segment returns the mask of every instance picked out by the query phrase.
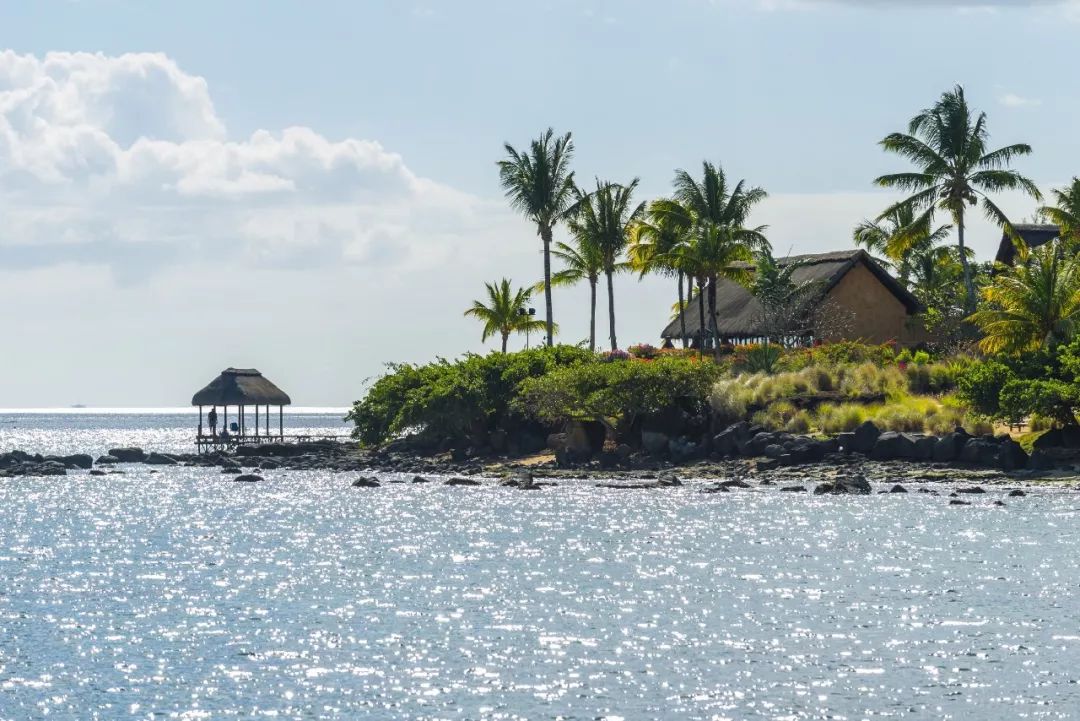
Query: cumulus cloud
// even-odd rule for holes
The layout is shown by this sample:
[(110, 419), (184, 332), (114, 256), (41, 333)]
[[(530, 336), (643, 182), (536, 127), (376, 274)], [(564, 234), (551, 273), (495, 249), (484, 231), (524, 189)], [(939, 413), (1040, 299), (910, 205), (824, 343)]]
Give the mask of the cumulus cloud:
[(448, 234), (475, 230), (475, 215), (496, 210), (487, 202), (415, 175), (400, 157), (375, 141), (351, 138), (332, 140), (307, 127), (255, 131), (248, 138), (232, 139), (214, 107), (207, 81), (182, 71), (169, 57), (158, 53), (109, 55), (56, 52), (40, 57), (0, 51), (0, 205), (7, 225), (0, 237), (0, 261), (29, 266), (78, 260), (109, 264), (124, 278), (139, 277), (164, 259), (226, 258), (254, 265), (326, 265), (338, 263), (434, 263), (445, 257), (435, 243)]
[(1039, 99), (1029, 98), (1012, 93), (1006, 93), (999, 96), (999, 103), (1007, 107), (1013, 107), (1015, 108), (1022, 107), (1039, 106), (1043, 102)]

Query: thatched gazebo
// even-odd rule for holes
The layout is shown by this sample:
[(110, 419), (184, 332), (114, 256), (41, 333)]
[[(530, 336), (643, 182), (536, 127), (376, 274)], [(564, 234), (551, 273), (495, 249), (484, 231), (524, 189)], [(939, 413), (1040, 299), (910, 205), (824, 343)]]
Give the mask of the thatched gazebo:
[[(292, 404), (290, 397), (255, 369), (227, 368), (209, 384), (193, 396), (191, 405), (199, 407), (199, 423), (197, 445), (202, 446), (224, 445), (231, 443), (241, 444), (251, 442), (258, 443), (273, 440), (284, 440), (283, 417), (283, 406)], [(215, 409), (220, 406), (223, 411), (220, 435), (214, 426), (209, 434), (204, 434), (203, 411), (208, 406)], [(270, 429), (270, 406), (278, 406), (279, 424), (278, 434), (272, 435)], [(237, 410), (236, 434), (229, 434), (228, 406), (235, 406)], [(248, 433), (246, 409), (251, 406), (255, 409), (254, 422), (254, 434)], [(265, 425), (260, 429), (260, 405), (265, 408)]]

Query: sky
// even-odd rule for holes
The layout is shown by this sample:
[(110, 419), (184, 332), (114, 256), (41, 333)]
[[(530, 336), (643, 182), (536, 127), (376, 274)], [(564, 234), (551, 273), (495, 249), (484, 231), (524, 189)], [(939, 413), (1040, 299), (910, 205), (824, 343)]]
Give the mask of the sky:
[[(876, 144), (957, 82), (988, 116), (992, 145), (1030, 142), (1035, 152), (1015, 165), (1047, 191), (1080, 174), (1080, 92), (1075, 83), (1075, 42), (1080, 30), (1080, 2), (1073, 0), (671, 0), (665, 3), (625, 0), (255, 2), (74, 0), (0, 5), (0, 303), (4, 309), (0, 407), (181, 406), (224, 367), (258, 367), (303, 406), (348, 406), (390, 362), (418, 362), (493, 349), (496, 340), (481, 344), (479, 323), (461, 314), (497, 278), (532, 285), (543, 273), (536, 229), (508, 208), (495, 171), (505, 141), (521, 147), (547, 127), (574, 134), (576, 176), (624, 182), (639, 176), (641, 201), (666, 194), (676, 167), (697, 173), (706, 158), (771, 194), (750, 220), (766, 226), (776, 255), (850, 248), (852, 227), (897, 199), (870, 182), (878, 175), (908, 168)], [(615, 280), (619, 343), (657, 342), (675, 298), (672, 281), (624, 277)], [(578, 342), (588, 335), (588, 292), (585, 287), (555, 291), (555, 311), (563, 342)], [(1001, 233), (976, 219), (967, 237), (981, 258), (990, 258)], [(999, 202), (1017, 220), (1032, 216), (1036, 202), (1006, 195)]]

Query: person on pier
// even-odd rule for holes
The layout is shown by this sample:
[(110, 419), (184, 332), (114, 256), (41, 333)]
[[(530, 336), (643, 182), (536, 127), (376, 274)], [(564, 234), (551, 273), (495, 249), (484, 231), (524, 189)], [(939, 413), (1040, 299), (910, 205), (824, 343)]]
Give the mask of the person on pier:
[(208, 422), (210, 429), (211, 435), (212, 437), (217, 435), (217, 424), (218, 418), (215, 405), (210, 411), (207, 417)]

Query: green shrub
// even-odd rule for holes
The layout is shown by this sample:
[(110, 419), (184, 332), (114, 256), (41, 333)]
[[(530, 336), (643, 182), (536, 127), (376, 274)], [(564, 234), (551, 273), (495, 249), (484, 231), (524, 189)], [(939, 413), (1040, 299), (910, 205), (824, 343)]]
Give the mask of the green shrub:
[(1017, 375), (1006, 364), (996, 361), (973, 362), (962, 371), (956, 380), (958, 395), (960, 399), (968, 404), (977, 412), (989, 417), (998, 417), (1002, 412), (1000, 400), (1001, 391), (1009, 381), (1017, 380)]
[(753, 347), (747, 353), (745, 361), (746, 367), (750, 372), (772, 374), (775, 370), (783, 352), (781, 346), (769, 344)]
[(784, 427), (783, 430), (789, 433), (798, 434), (804, 434), (809, 433), (813, 424), (813, 417), (807, 410), (800, 410), (793, 414)]
[(869, 345), (861, 343), (845, 341), (825, 344), (813, 348), (809, 350), (814, 363), (828, 365), (849, 365), (865, 363), (872, 363), (883, 365), (894, 363), (896, 359), (892, 346), (886, 344), (880, 345)]
[(819, 392), (829, 392), (833, 391), (837, 388), (838, 382), (830, 371), (824, 367), (814, 366), (805, 369), (801, 373), (802, 377), (806, 380), (812, 390)]
[(754, 401), (754, 390), (737, 379), (725, 379), (714, 384), (709, 400), (713, 415), (717, 422), (727, 424), (734, 423), (745, 419), (749, 405)]
[(1080, 395), (1075, 384), (1066, 383), (1058, 379), (1034, 380), (1013, 379), (1006, 382), (1000, 393), (1000, 406), (1001, 416), (1010, 423), (1020, 423), (1030, 414), (1034, 413), (1054, 421), (1062, 425), (1075, 425), (1077, 421), (1074, 411), (1080, 404)]
[(852, 431), (866, 420), (865, 413), (865, 407), (857, 404), (823, 404), (818, 407), (813, 425), (826, 434), (833, 434)]
[(846, 396), (853, 397), (896, 394), (903, 391), (907, 384), (906, 379), (901, 371), (894, 365), (882, 367), (870, 362), (866, 362), (849, 369), (845, 373), (841, 382), (840, 389)]
[(676, 408), (695, 414), (704, 414), (707, 408), (709, 394), (720, 374), (719, 368), (712, 362), (672, 357), (662, 357), (650, 362), (622, 361), (574, 365), (555, 369), (542, 376), (529, 378), (522, 383), (514, 407), (530, 417), (545, 423), (555, 424), (572, 419), (607, 419), (630, 422), (641, 415), (658, 414)]
[(912, 358), (913, 361), (916, 365), (923, 366), (927, 365), (931, 359), (929, 353), (923, 350), (918, 350), (920, 351), (915, 352)]
[(440, 360), (424, 365), (400, 364), (389, 366), (388, 372), (376, 381), (362, 400), (356, 402), (346, 418), (354, 423), (353, 435), (364, 445), (383, 443), (405, 433), (415, 433), (435, 439), (466, 437), (498, 428), (508, 429), (527, 420), (512, 405), (523, 381), (543, 375), (557, 368), (596, 364), (596, 354), (571, 346), (558, 346), (551, 348), (544, 347), (513, 353), (494, 353), (484, 356), (470, 354), (457, 361)]
[(1050, 430), (1056, 427), (1057, 424), (1051, 418), (1045, 417), (1037, 413), (1032, 413), (1028, 421), (1029, 432), (1038, 432)]
[(897, 363), (904, 364), (911, 363), (913, 359), (910, 349), (904, 348), (896, 357), (895, 359)]

